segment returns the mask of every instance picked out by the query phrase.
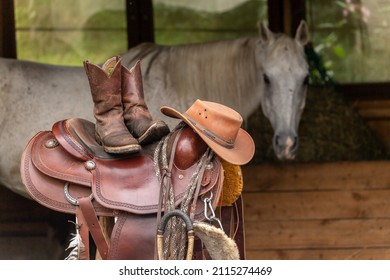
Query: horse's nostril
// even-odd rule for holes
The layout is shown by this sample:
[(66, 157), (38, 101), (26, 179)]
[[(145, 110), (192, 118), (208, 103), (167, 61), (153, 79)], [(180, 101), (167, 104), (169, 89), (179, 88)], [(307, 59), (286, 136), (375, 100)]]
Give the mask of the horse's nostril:
[(296, 136), (292, 136), (276, 135), (274, 139), (275, 145), (277, 147), (281, 149), (287, 149), (291, 151), (296, 149), (298, 145), (298, 137)]
[(293, 150), (295, 150), (297, 148), (298, 144), (298, 137), (295, 136), (293, 139), (292, 151)]
[(275, 137), (275, 143), (277, 147), (281, 147), (282, 145), (280, 142), (281, 137), (278, 135)]

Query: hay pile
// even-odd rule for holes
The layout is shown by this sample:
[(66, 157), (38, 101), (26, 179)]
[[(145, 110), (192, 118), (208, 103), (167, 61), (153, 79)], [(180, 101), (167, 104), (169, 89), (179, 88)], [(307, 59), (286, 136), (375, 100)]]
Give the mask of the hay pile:
[[(383, 144), (374, 134), (357, 112), (345, 101), (341, 93), (325, 87), (310, 87), (308, 90), (307, 100), (305, 110), (302, 116), (300, 127), (298, 132), (300, 139), (300, 144), (297, 157), (295, 161), (300, 162), (354, 161), (365, 160), (373, 160), (390, 159)], [(252, 163), (269, 162), (276, 162), (277, 160), (272, 149), (272, 140), (273, 132), (269, 122), (263, 115), (260, 108), (258, 112), (251, 116), (247, 123), (247, 129), (254, 139), (256, 144), (256, 152)]]

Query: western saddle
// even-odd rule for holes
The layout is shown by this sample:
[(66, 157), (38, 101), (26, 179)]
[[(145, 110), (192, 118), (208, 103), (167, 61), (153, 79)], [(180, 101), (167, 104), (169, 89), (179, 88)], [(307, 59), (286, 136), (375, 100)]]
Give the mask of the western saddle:
[[(139, 153), (127, 155), (110, 155), (95, 141), (95, 125), (87, 120), (74, 118), (56, 122), (50, 131), (41, 131), (30, 140), (23, 153), (21, 164), (21, 175), (27, 190), (32, 198), (44, 206), (56, 211), (75, 214), (79, 232), (86, 248), (87, 258), (91, 258), (88, 239), (90, 234), (102, 259), (157, 259), (156, 238), (158, 225), (164, 214), (179, 209), (189, 217), (192, 222), (205, 222), (220, 225), (225, 233), (236, 242), (241, 260), (245, 258), (243, 217), (241, 196), (231, 205), (223, 206), (219, 204), (223, 191), (224, 173), (220, 159), (215, 156), (199, 136), (188, 126), (182, 123), (161, 141), (144, 146)], [(210, 255), (201, 240), (195, 236), (193, 259), (209, 259)], [(171, 237), (171, 242), (175, 243), (175, 233), (178, 227), (185, 227), (184, 223), (173, 221), (166, 226), (171, 229), (165, 235), (165, 239)], [(106, 229), (102, 224), (102, 219), (112, 222), (112, 228)], [(172, 258), (172, 252), (166, 252), (164, 258)]]

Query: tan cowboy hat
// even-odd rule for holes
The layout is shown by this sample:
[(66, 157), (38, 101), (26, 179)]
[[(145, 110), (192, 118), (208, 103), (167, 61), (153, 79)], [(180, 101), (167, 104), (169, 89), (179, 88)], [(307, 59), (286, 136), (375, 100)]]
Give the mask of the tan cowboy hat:
[(236, 165), (243, 165), (249, 162), (252, 158), (254, 154), (255, 148), (254, 142), (251, 136), (245, 131), (241, 127), (243, 120), (240, 114), (234, 110), (228, 107), (214, 102), (204, 101), (197, 99), (187, 111), (183, 114), (172, 108), (165, 106), (161, 106), (161, 112), (170, 117), (177, 118), (182, 120), (195, 130), (195, 131), (217, 155), (226, 161)]

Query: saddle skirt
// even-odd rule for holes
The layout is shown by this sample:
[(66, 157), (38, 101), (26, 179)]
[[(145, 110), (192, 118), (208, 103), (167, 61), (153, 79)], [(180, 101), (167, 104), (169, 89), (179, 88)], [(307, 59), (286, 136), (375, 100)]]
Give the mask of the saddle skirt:
[[(36, 134), (28, 143), (23, 153), (21, 164), (21, 176), (26, 189), (33, 199), (46, 207), (60, 212), (76, 214), (79, 206), (78, 201), (86, 198), (90, 199), (96, 216), (118, 217), (117, 222), (112, 233), (110, 243), (111, 250), (108, 254), (108, 258), (117, 259), (153, 259), (155, 234), (157, 225), (157, 214), (163, 211), (165, 201), (160, 197), (162, 183), (157, 175), (159, 171), (171, 180), (174, 196), (175, 207), (179, 207), (184, 197), (191, 179), (197, 167), (198, 161), (207, 149), (207, 145), (187, 126), (170, 134), (168, 142), (167, 157), (171, 165), (171, 170), (159, 170), (154, 155), (158, 142), (143, 147), (140, 153), (119, 156), (106, 153), (96, 141), (94, 124), (86, 120), (74, 118), (60, 121), (54, 124), (51, 131), (42, 131)], [(202, 174), (200, 185), (195, 198), (196, 205), (193, 210), (195, 219), (201, 221), (211, 213), (204, 213), (204, 203), (201, 198), (210, 198), (213, 210), (217, 207), (221, 193), (223, 181), (223, 170), (219, 158), (214, 156)], [(149, 240), (150, 245), (141, 248)], [(120, 249), (125, 246), (125, 250)]]

